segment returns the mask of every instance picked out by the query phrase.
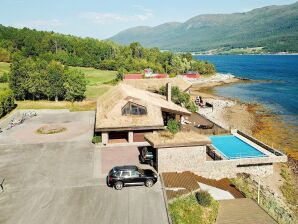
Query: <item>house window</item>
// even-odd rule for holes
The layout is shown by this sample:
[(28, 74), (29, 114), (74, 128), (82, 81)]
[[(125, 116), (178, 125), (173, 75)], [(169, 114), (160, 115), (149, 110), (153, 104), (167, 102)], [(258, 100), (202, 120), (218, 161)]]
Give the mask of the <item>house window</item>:
[(122, 115), (146, 115), (147, 113), (146, 107), (139, 105), (138, 105), (130, 102), (126, 104), (122, 109)]

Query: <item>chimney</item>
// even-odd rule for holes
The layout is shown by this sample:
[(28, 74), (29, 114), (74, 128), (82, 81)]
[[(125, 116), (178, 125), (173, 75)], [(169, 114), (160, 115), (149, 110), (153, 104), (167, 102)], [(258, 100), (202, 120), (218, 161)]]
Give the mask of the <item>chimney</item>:
[(170, 82), (166, 84), (166, 91), (167, 89), (166, 94), (167, 94), (166, 97), (167, 101), (171, 102), (171, 86), (172, 86)]

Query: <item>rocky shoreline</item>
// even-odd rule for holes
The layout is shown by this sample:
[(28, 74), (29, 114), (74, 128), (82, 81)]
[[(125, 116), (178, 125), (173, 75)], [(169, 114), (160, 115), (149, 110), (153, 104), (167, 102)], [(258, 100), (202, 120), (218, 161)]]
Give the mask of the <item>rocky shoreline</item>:
[[(214, 81), (214, 76), (212, 82), (208, 82), (208, 78), (203, 82), (193, 84), (190, 90), (192, 98), (200, 95), (204, 101), (209, 102), (214, 105), (213, 110), (209, 110), (199, 109), (199, 113), (205, 116), (209, 119), (228, 129), (239, 129), (251, 135), (275, 148), (284, 152), (289, 156), (289, 161), (285, 164), (293, 173), (294, 178), (291, 184), (297, 187), (298, 183), (298, 151), (297, 153), (298, 137), (294, 129), (285, 124), (278, 116), (272, 114), (265, 108), (261, 105), (255, 104), (244, 103), (238, 100), (226, 98), (218, 95), (213, 91), (213, 87), (217, 86), (243, 82), (243, 80), (233, 77), (223, 80)], [(282, 164), (276, 164), (274, 167), (275, 171), (274, 174), (267, 177), (262, 180), (262, 186), (266, 188), (268, 192), (286, 202), (287, 200), (282, 193), (281, 188), (285, 183), (285, 179), (281, 175)]]

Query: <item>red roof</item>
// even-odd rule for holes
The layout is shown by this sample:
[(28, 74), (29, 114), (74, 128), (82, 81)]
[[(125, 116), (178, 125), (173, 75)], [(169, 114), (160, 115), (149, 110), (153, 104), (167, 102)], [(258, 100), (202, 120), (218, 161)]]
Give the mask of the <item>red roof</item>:
[(168, 74), (157, 74), (153, 77), (156, 78), (167, 78), (168, 76)]
[(182, 75), (186, 76), (188, 78), (200, 78), (201, 75), (198, 73), (187, 73)]
[(143, 78), (143, 74), (125, 74), (124, 77), (124, 79), (142, 79)]

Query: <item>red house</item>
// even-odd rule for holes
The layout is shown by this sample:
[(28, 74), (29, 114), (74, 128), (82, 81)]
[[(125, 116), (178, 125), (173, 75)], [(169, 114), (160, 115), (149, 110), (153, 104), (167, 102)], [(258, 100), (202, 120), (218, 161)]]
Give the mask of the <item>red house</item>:
[(124, 80), (133, 79), (142, 79), (143, 78), (143, 74), (139, 73), (141, 74), (125, 74), (124, 76)]
[(168, 74), (154, 74), (154, 78), (168, 78)]
[(190, 71), (182, 75), (185, 76), (188, 78), (200, 78), (201, 76), (198, 72)]

